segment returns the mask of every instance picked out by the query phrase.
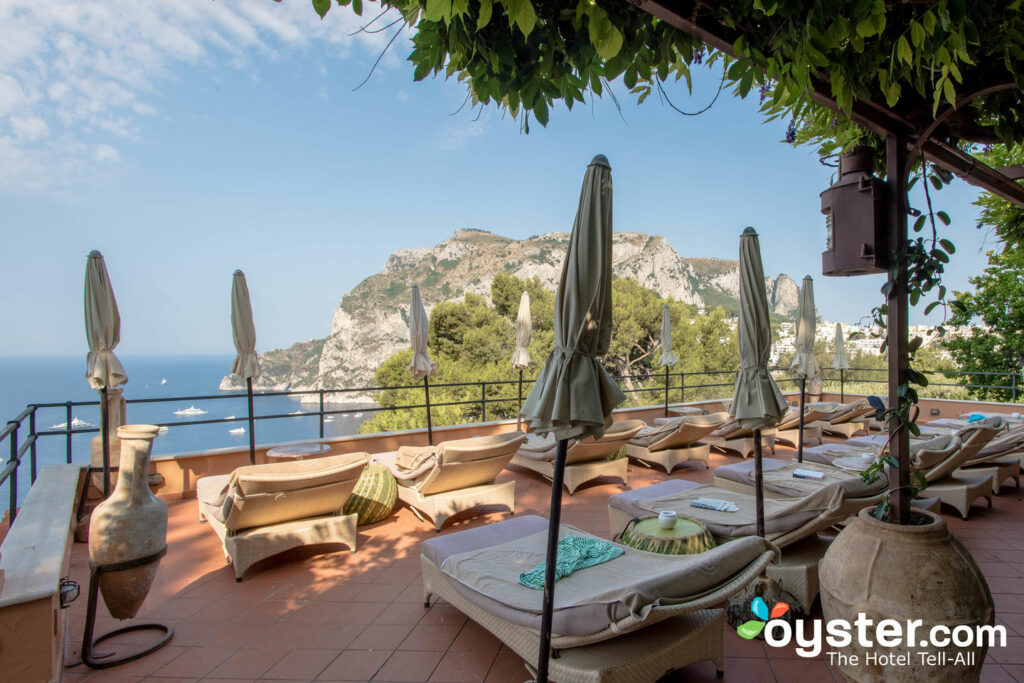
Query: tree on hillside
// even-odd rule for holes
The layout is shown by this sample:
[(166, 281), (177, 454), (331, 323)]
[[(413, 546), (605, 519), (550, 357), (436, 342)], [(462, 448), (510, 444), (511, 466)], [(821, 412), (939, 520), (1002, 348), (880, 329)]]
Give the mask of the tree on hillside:
[(538, 276), (524, 279), (499, 271), (492, 280), (491, 291), (492, 304), (498, 314), (515, 321), (522, 293), (527, 292), (530, 298), (531, 316), (535, 330), (553, 330), (554, 292), (545, 287)]
[[(969, 278), (973, 291), (955, 293), (959, 306), (949, 322), (955, 325), (970, 325), (971, 336), (951, 338), (945, 342), (959, 368), (966, 371), (981, 372), (1021, 373), (1024, 359), (1024, 248), (1007, 247), (1002, 253), (988, 252), (988, 266), (981, 275)], [(972, 394), (983, 400), (1010, 400), (1012, 393), (1011, 389), (970, 388)], [(960, 380), (965, 384), (983, 384), (1010, 387), (1013, 382), (1011, 377), (983, 375)], [(1021, 381), (1018, 376), (1018, 398), (1020, 394)]]

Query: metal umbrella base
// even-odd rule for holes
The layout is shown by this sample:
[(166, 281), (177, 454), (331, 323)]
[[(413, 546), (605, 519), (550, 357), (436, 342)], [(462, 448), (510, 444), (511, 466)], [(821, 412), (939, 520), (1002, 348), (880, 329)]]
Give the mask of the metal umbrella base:
[[(111, 631), (94, 639), (93, 634), (95, 624), (100, 575), (104, 573), (126, 570), (157, 562), (166, 554), (166, 546), (159, 551), (151, 555), (123, 562), (97, 565), (90, 562), (89, 594), (81, 654), (82, 662), (90, 668), (103, 669), (139, 659), (165, 646), (172, 639), (173, 631), (172, 626), (156, 623), (134, 624)], [(114, 652), (96, 653), (93, 649), (102, 642), (123, 634), (143, 630), (160, 631), (163, 635), (155, 642), (127, 655), (116, 656)]]

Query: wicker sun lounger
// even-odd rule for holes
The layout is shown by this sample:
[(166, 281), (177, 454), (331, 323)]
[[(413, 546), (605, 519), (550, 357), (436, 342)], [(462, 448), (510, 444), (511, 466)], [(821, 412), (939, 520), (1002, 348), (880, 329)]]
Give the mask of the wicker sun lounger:
[(647, 467), (658, 465), (668, 473), (681, 463), (691, 460), (703, 461), (707, 469), (710, 465), (710, 446), (702, 440), (729, 421), (728, 413), (720, 412), (707, 415), (687, 415), (675, 421), (644, 430), (634, 436), (626, 447), (627, 455)]
[(482, 506), (502, 506), (514, 513), (514, 481), (496, 483), (495, 478), (504, 469), (525, 437), (520, 431), (495, 435), (455, 440), (428, 447), (402, 447), (396, 452), (376, 454), (373, 459), (391, 470), (398, 482), (398, 495), (420, 519), (432, 522), (438, 532), (446, 520), (456, 514)]
[[(564, 484), (571, 496), (581, 484), (603, 477), (617, 478), (628, 485), (628, 460), (624, 457), (612, 459), (613, 455), (646, 425), (641, 419), (613, 423), (600, 439), (572, 440), (568, 448), (564, 473)], [(510, 463), (537, 472), (549, 480), (553, 474), (557, 442), (551, 439), (537, 437), (531, 435), (520, 447)]]
[[(748, 538), (696, 555), (678, 557), (652, 554), (623, 546), (624, 556), (577, 572), (557, 582), (549, 678), (562, 683), (652, 681), (696, 661), (711, 660), (719, 671), (723, 671), (723, 611), (715, 608), (744, 587), (769, 565), (778, 551), (762, 539)], [(434, 596), (442, 598), (484, 627), (525, 660), (532, 673), (538, 662), (541, 592), (518, 585), (517, 576), (543, 560), (548, 520), (534, 516), (526, 516), (426, 540), (422, 545), (421, 559), (425, 604)], [(562, 534), (590, 536), (585, 532), (563, 524)]]

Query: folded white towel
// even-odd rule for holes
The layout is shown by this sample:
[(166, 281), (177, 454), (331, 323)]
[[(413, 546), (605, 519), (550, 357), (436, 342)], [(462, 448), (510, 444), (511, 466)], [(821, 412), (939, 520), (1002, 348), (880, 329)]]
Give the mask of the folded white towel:
[(710, 498), (699, 498), (691, 501), (690, 506), (698, 508), (707, 509), (723, 512), (738, 512), (739, 508), (735, 503), (723, 500)]
[(795, 469), (792, 476), (795, 478), (805, 479), (821, 481), (825, 478), (825, 473), (820, 471), (803, 469)]

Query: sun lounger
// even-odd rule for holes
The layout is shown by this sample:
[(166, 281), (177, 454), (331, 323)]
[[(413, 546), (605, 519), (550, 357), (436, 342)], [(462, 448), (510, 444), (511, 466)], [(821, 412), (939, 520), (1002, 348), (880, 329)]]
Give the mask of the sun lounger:
[[(651, 681), (695, 661), (710, 660), (722, 671), (722, 610), (711, 610), (750, 583), (776, 555), (776, 548), (759, 538), (744, 538), (695, 556), (658, 555), (620, 546), (625, 553), (614, 560), (575, 572), (556, 583), (549, 678), (555, 681)], [(538, 655), (542, 592), (518, 584), (518, 575), (544, 561), (548, 520), (534, 516), (526, 516), (431, 539), (423, 542), (421, 559), (425, 604), (434, 596), (444, 599), (496, 636), (535, 670)], [(561, 535), (591, 536), (585, 532), (563, 524)]]
[(865, 398), (843, 405), (827, 417), (828, 424), (823, 425), (823, 432), (848, 438), (859, 432), (867, 433), (869, 428), (867, 420), (876, 411)]
[[(767, 567), (768, 576), (779, 581), (785, 589), (797, 597), (806, 612), (810, 610), (818, 593), (817, 564), (827, 549), (829, 540), (818, 537), (819, 533), (846, 520), (852, 508), (858, 510), (872, 501), (847, 499), (847, 490), (840, 484), (834, 483), (802, 498), (765, 499), (765, 537), (781, 549), (780, 563)], [(683, 480), (668, 480), (647, 487), (621, 493), (609, 498), (609, 520), (611, 531), (621, 533), (632, 519), (650, 517), (664, 510), (673, 510), (680, 516), (701, 520), (720, 543), (756, 534), (756, 501), (754, 495)], [(699, 497), (733, 502), (739, 509), (735, 512), (722, 512), (694, 507), (690, 503)]]
[[(753, 455), (756, 446), (752, 428), (743, 427), (734, 419), (730, 419), (728, 422), (706, 436), (702, 437), (701, 441), (718, 450), (725, 452), (733, 452), (745, 458)], [(776, 432), (774, 428), (761, 430), (763, 448), (774, 451), (775, 437)]]
[(373, 460), (388, 467), (398, 480), (398, 497), (408, 505), (421, 520), (433, 522), (436, 532), (440, 530), (445, 521), (453, 515), (481, 506), (493, 505), (504, 506), (514, 513), (514, 480), (495, 484), (495, 477), (504, 469), (526, 437), (519, 431), (489, 436), (454, 440), (427, 447), (402, 447), (396, 452), (376, 454)]
[(690, 460), (704, 461), (706, 468), (710, 466), (710, 446), (702, 440), (730, 420), (727, 412), (721, 412), (708, 415), (685, 416), (672, 423), (639, 431), (626, 446), (626, 454), (649, 468), (657, 464), (669, 474), (677, 465)]
[[(581, 484), (603, 477), (617, 478), (628, 485), (628, 460), (624, 457), (612, 459), (613, 455), (646, 425), (641, 419), (614, 423), (600, 439), (571, 440), (567, 450), (564, 483), (571, 496)], [(519, 448), (510, 463), (537, 472), (548, 479), (552, 479), (557, 444), (555, 440), (531, 435)]]
[(355, 553), (357, 514), (342, 515), (343, 506), (354, 488), (369, 458), (364, 452), (308, 460), (245, 466), (237, 469), (232, 474), (203, 477), (196, 482), (200, 521), (207, 522), (221, 540), (226, 558), (233, 564), (237, 582), (241, 580), (244, 572), (256, 562), (289, 549), (313, 544), (344, 543)]
[[(806, 405), (804, 411), (804, 443), (808, 440), (816, 440), (819, 444), (823, 441), (822, 433), (829, 417), (843, 406), (838, 403), (823, 403), (819, 402)], [(793, 447), (797, 446), (799, 442), (799, 425), (800, 417), (799, 408), (791, 408), (781, 422), (775, 427), (776, 431), (775, 439)]]

